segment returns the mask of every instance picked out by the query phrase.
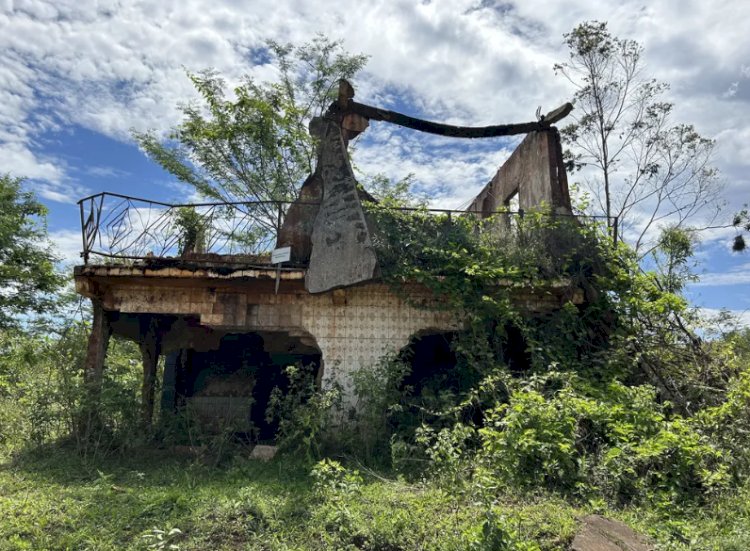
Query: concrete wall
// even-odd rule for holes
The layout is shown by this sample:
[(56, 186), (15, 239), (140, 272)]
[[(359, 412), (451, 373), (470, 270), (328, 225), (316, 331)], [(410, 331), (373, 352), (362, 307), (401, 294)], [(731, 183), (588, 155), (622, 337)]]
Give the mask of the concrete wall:
[[(313, 295), (304, 289), (304, 270), (282, 272), (278, 295), (275, 291), (275, 272), (271, 270), (240, 270), (233, 273), (203, 269), (193, 271), (170, 268), (160, 270), (137, 267), (88, 266), (76, 268), (76, 289), (80, 294), (99, 301), (112, 320), (113, 331), (133, 340), (139, 341), (139, 318), (156, 314), (162, 318), (161, 352), (165, 353), (184, 348), (207, 349), (218, 345), (221, 335), (230, 332), (270, 332), (285, 333), (321, 350), (323, 366), (323, 386), (337, 382), (350, 392), (350, 376), (355, 370), (371, 367), (386, 354), (402, 349), (413, 335), (459, 329), (459, 313), (420, 307), (435, 304), (432, 295), (423, 287), (407, 284), (402, 290), (408, 302), (383, 283), (368, 283)], [(583, 292), (563, 281), (540, 287), (519, 287), (513, 294), (515, 305), (529, 313), (555, 310), (568, 300), (578, 303), (583, 301)], [(348, 391), (349, 403), (354, 398)]]
[(519, 207), (524, 210), (538, 208), (544, 204), (561, 213), (570, 213), (571, 209), (567, 178), (562, 157), (559, 133), (554, 127), (548, 130), (533, 132), (528, 134), (483, 190), (477, 196), (467, 210), (484, 214), (502, 209), (514, 194), (518, 193)]
[[(360, 368), (372, 366), (388, 352), (395, 352), (406, 346), (411, 336), (424, 331), (443, 331), (457, 328), (456, 316), (448, 312), (423, 309), (411, 305), (395, 295), (386, 285), (371, 283), (320, 294), (311, 294), (303, 289), (301, 281), (283, 281), (278, 296), (270, 282), (257, 281), (250, 283), (212, 286), (196, 281), (196, 285), (180, 286), (170, 281), (107, 278), (106, 286), (92, 285), (93, 281), (78, 278), (78, 291), (88, 296), (95, 289), (101, 298), (105, 310), (125, 314), (158, 314), (195, 317), (201, 326), (224, 332), (251, 332), (266, 331), (283, 332), (300, 337), (319, 348), (323, 356), (323, 386), (336, 382), (350, 390), (350, 374)], [(185, 323), (174, 323), (164, 336), (163, 351), (194, 346), (199, 339)], [(411, 301), (430, 300), (424, 291), (410, 290)], [(114, 332), (127, 333), (127, 328), (114, 323)]]

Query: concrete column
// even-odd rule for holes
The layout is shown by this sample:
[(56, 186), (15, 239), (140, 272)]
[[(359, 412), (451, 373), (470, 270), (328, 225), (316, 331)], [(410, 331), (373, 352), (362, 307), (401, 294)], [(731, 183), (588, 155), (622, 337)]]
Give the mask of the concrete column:
[(162, 388), (161, 411), (163, 416), (174, 411), (176, 404), (176, 394), (177, 374), (181, 357), (181, 349), (170, 353), (165, 356), (164, 369), (163, 373)]
[(359, 370), (373, 368), (386, 354), (399, 351), (408, 341), (408, 334), (390, 339), (371, 341), (366, 347), (362, 347), (360, 342), (353, 339), (318, 339), (318, 345), (322, 353), (323, 371), (321, 385), (322, 390), (329, 389), (337, 385), (342, 389), (342, 400), (345, 413), (358, 407), (352, 375)]
[(142, 400), (141, 407), (141, 416), (142, 424), (145, 429), (150, 429), (153, 419), (155, 384), (157, 365), (160, 352), (160, 336), (158, 333), (158, 321), (150, 316), (141, 319), (141, 339), (139, 343), (142, 357), (143, 369), (143, 379), (141, 396)]
[(112, 330), (109, 320), (99, 301), (92, 300), (93, 319), (88, 341), (87, 354), (84, 366), (84, 380), (88, 395), (90, 407), (97, 409), (101, 388), (104, 365), (109, 342)]

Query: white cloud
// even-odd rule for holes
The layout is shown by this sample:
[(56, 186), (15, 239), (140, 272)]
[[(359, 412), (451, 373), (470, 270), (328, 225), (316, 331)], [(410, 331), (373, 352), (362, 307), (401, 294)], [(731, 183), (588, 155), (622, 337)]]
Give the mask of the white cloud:
[(92, 176), (101, 178), (118, 177), (125, 177), (129, 175), (129, 173), (125, 171), (111, 167), (107, 166), (95, 166), (86, 167), (84, 170), (87, 174)]
[(702, 286), (717, 286), (740, 285), (745, 285), (750, 284), (750, 263), (745, 263), (731, 268), (730, 270), (723, 272), (718, 272), (706, 273), (699, 276), (701, 280), (693, 285)]
[(49, 238), (53, 245), (53, 252), (60, 258), (60, 262), (65, 265), (70, 265), (81, 264), (82, 239), (80, 230), (61, 230), (49, 233)]
[(711, 325), (712, 329), (717, 329), (722, 332), (730, 331), (737, 328), (750, 327), (750, 310), (736, 310), (712, 308), (707, 308), (703, 307), (698, 309), (701, 316), (705, 319), (712, 320)]
[(6, 143), (0, 145), (0, 166), (3, 172), (10, 172), (17, 176), (22, 176), (34, 179), (43, 180), (51, 184), (59, 184), (64, 179), (65, 175), (63, 163), (55, 159), (34, 153), (23, 143)]
[[(88, 0), (22, 0), (6, 2), (0, 12), (0, 47), (4, 53), (0, 68), (0, 169), (36, 179), (45, 198), (63, 200), (70, 182), (69, 166), (44, 152), (34, 140), (46, 129), (74, 124), (126, 141), (131, 128), (164, 131), (179, 121), (178, 104), (196, 97), (182, 67), (195, 70), (214, 66), (232, 85), (248, 72), (264, 79), (274, 74), (268, 65), (251, 67), (247, 53), (268, 38), (301, 43), (320, 31), (334, 38), (343, 37), (348, 50), (371, 54), (357, 97), (363, 101), (408, 104), (405, 110), (436, 120), (475, 125), (531, 120), (539, 104), (545, 112), (571, 97), (572, 89), (560, 78), (555, 78), (550, 67), (567, 56), (561, 36), (584, 19), (609, 20), (612, 33), (637, 39), (645, 46), (649, 73), (671, 82), (678, 120), (694, 122), (702, 133), (718, 137), (717, 159), (728, 182), (727, 198), (734, 205), (747, 200), (750, 114), (747, 86), (749, 40), (745, 27), (750, 7), (740, 1), (690, 5), (664, 0), (643, 4), (630, 0), (557, 4), (542, 0), (507, 3), (468, 1), (415, 3), (410, 0), (376, 0), (343, 5), (332, 0), (256, 0), (243, 4), (192, 0), (128, 3)], [(495, 151), (469, 144), (455, 149), (439, 148), (427, 137), (396, 139), (373, 127), (357, 155), (362, 168), (402, 175), (411, 172), (445, 204), (458, 207), (478, 191), (507, 153), (499, 144)]]

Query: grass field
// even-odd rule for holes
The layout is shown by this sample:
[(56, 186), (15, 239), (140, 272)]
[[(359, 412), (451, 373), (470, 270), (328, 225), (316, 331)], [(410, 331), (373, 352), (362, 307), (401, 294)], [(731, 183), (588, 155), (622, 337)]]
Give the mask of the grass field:
[[(94, 462), (83, 462), (72, 448), (47, 447), (18, 455), (0, 464), (0, 549), (71, 550), (169, 549), (192, 550), (367, 549), (371, 550), (566, 549), (574, 537), (581, 516), (598, 509), (594, 504), (574, 505), (558, 496), (499, 493), (491, 504), (477, 500), (470, 490), (449, 491), (430, 481), (411, 483), (353, 465), (329, 476), (311, 476), (311, 465), (283, 456), (268, 463), (249, 460), (240, 453), (226, 464), (215, 466), (166, 450), (140, 449)], [(599, 511), (619, 518), (659, 540), (659, 549), (750, 550), (750, 492), (741, 489), (735, 494), (700, 509), (667, 512), (654, 507)]]
[[(238, 458), (223, 467), (206, 466), (188, 458), (178, 458), (166, 451), (143, 450), (101, 461), (94, 465), (83, 463), (73, 451), (49, 448), (22, 455), (0, 466), (0, 548), (5, 549), (169, 549), (171, 544), (181, 549), (466, 549), (480, 533), (486, 513), (466, 495), (452, 495), (431, 484), (412, 484), (366, 472), (354, 484), (334, 484), (321, 488), (310, 475), (310, 469), (286, 457), (267, 463)], [(516, 501), (505, 496), (497, 502), (498, 519), (509, 541), (536, 541), (542, 549), (561, 549), (574, 537), (576, 510), (559, 500), (522, 498)]]

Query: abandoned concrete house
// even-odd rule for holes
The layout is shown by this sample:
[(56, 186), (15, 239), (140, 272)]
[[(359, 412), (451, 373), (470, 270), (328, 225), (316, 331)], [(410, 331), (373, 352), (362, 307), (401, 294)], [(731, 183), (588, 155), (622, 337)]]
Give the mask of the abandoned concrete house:
[[(271, 389), (284, 387), (283, 366), (296, 365), (313, 366), (318, 385), (340, 384), (351, 404), (350, 374), (373, 365), (384, 355), (415, 345), (414, 357), (450, 354), (440, 337), (459, 329), (458, 316), (448, 311), (417, 307), (414, 303), (434, 300), (425, 288), (405, 283), (408, 302), (380, 279), (379, 259), (372, 242), (377, 232), (363, 205), (370, 197), (356, 182), (347, 153), (348, 141), (367, 128), (370, 121), (385, 121), (421, 131), (466, 138), (527, 134), (524, 139), (466, 210), (443, 214), (484, 218), (513, 204), (521, 211), (544, 205), (555, 213), (572, 214), (558, 131), (552, 125), (570, 112), (569, 104), (532, 123), (476, 128), (457, 127), (433, 123), (354, 102), (352, 88), (342, 80), (338, 98), (324, 116), (312, 120), (310, 130), (320, 141), (316, 168), (292, 203), (266, 202), (223, 204), (172, 205), (103, 192), (80, 201), (84, 263), (75, 268), (76, 290), (93, 302), (93, 324), (86, 360), (86, 377), (95, 386), (100, 383), (110, 334), (137, 341), (143, 357), (142, 421), (149, 426), (154, 414), (155, 388), (160, 387), (162, 413), (189, 405), (202, 416), (218, 419), (234, 415), (253, 423), (259, 440), (273, 440), (275, 427), (263, 419)], [(545, 288), (519, 289), (516, 299), (530, 315), (559, 308), (565, 301), (583, 302), (583, 291), (571, 293), (551, 284)], [(178, 219), (187, 207), (199, 220), (199, 235), (188, 235)], [(250, 250), (240, 236), (257, 235)], [(159, 356), (164, 357), (161, 381), (156, 381)]]

